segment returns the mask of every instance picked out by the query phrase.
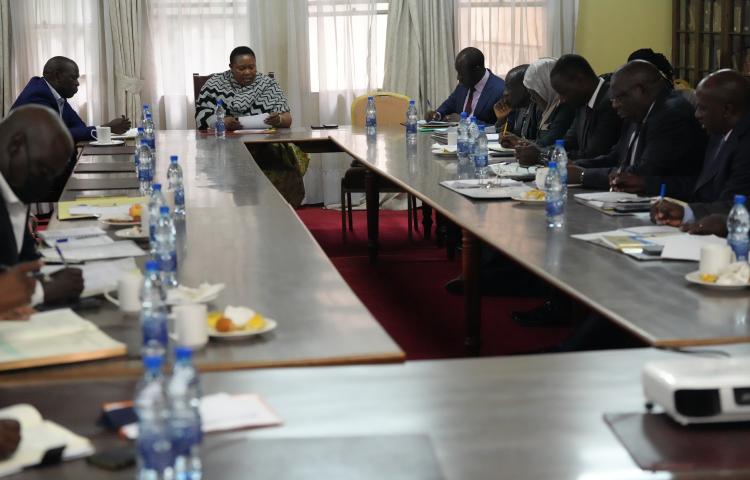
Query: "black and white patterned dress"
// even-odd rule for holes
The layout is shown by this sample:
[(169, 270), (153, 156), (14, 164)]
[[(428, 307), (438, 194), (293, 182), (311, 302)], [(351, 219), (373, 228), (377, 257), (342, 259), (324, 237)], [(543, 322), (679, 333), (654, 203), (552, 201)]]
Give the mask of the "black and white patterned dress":
[(275, 79), (261, 73), (257, 73), (254, 82), (247, 86), (241, 86), (234, 78), (230, 70), (215, 74), (210, 77), (201, 89), (196, 107), (196, 123), (198, 130), (213, 127), (216, 102), (221, 99), (224, 103), (227, 115), (237, 118), (245, 116), (267, 113), (281, 113), (290, 111), (286, 96)]

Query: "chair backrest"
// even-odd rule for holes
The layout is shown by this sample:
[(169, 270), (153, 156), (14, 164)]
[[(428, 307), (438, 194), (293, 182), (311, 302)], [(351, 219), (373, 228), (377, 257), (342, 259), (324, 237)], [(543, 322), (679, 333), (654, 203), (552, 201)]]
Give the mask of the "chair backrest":
[(389, 92), (375, 92), (357, 97), (353, 100), (351, 108), (351, 122), (354, 127), (364, 127), (364, 118), (367, 101), (368, 96), (373, 96), (375, 103), (377, 114), (377, 121), (379, 126), (395, 126), (405, 121), (406, 114), (409, 104), (410, 98), (401, 94)]
[(210, 77), (210, 75), (203, 76), (197, 73), (193, 73), (194, 98), (194, 104), (197, 104), (197, 102), (201, 89)]

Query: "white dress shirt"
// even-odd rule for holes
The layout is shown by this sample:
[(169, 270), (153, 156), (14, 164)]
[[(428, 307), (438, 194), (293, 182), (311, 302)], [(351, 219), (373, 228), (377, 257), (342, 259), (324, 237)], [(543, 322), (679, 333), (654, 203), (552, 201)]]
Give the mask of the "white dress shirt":
[(589, 108), (593, 110), (596, 104), (596, 100), (599, 93), (603, 84), (605, 82), (603, 78), (599, 77), (599, 81), (598, 85), (590, 99), (587, 105), (588, 107)]
[[(489, 79), (490, 72), (487, 68), (485, 73), (481, 80), (475, 84), (473, 88), (474, 92), (472, 98), (472, 104), (470, 105), (470, 109), (471, 115), (475, 115), (475, 109), (478, 103), (478, 101)], [(462, 111), (467, 111), (469, 96), (468, 92), (464, 103), (464, 107)]]
[(59, 114), (60, 114), (61, 118), (63, 114), (64, 105), (66, 101), (65, 98), (61, 97), (61, 95), (45, 80), (45, 81), (50, 89), (56, 102), (57, 102)]
[[(8, 211), (19, 254), (22, 248), (24, 235), (28, 226), (28, 207), (19, 200), (2, 175), (0, 173), (0, 191)], [(37, 281), (34, 293), (31, 300), (32, 305), (41, 304), (44, 300), (44, 292), (41, 283)]]

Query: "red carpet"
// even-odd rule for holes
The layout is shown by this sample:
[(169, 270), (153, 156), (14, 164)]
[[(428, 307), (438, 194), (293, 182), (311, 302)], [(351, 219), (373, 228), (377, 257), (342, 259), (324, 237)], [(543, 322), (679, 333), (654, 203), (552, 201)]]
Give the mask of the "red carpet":
[[(340, 212), (316, 207), (306, 207), (296, 211), (349, 285), (393, 339), (400, 345), (410, 359), (433, 359), (465, 356), (464, 347), (463, 297), (448, 294), (443, 287), (444, 283), (458, 275), (461, 269), (460, 259), (449, 261), (444, 250), (436, 247), (433, 239), (428, 241), (423, 239), (421, 226), (412, 243), (408, 242), (406, 212), (380, 211), (380, 236), (381, 248), (379, 262), (373, 266), (367, 260), (365, 211), (354, 211), (355, 232), (348, 232), (348, 242), (342, 242)], [(515, 310), (527, 310), (541, 304), (540, 299), (527, 299), (488, 297), (482, 303), (483, 355), (498, 355), (529, 352), (556, 344), (569, 332), (569, 328), (527, 328), (519, 326), (510, 319), (510, 313)]]

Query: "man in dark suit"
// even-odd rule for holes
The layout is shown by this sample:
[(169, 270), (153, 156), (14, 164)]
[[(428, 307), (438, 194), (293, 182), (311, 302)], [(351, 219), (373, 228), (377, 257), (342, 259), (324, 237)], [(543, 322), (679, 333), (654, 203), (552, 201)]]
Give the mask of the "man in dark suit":
[(436, 111), (428, 111), (425, 117), (427, 121), (435, 120), (458, 121), (461, 112), (465, 112), (476, 117), (478, 121), (486, 124), (495, 125), (496, 119), (493, 107), (502, 98), (504, 87), (504, 81), (485, 68), (484, 61), (484, 56), (480, 50), (472, 47), (464, 48), (456, 57), (455, 66), (457, 74), (458, 85), (449, 97), (440, 105)]
[[(552, 86), (560, 96), (562, 102), (576, 109), (574, 122), (564, 137), (565, 145), (569, 159), (593, 158), (608, 154), (620, 137), (622, 121), (611, 105), (610, 84), (609, 80), (598, 77), (586, 59), (579, 55), (567, 54), (559, 58), (550, 74)], [(539, 162), (540, 149), (527, 148), (518, 151), (519, 163), (526, 165), (533, 165)]]
[(626, 121), (618, 142), (607, 155), (589, 159), (578, 160), (575, 165), (568, 167), (568, 183), (582, 183), (584, 187), (603, 190), (609, 189), (649, 195), (657, 195), (659, 191), (642, 180), (648, 176), (686, 176), (697, 175), (701, 168), (706, 141), (706, 137), (695, 117), (693, 107), (682, 95), (670, 89), (654, 65), (641, 59), (630, 62), (614, 73), (611, 82), (612, 105), (620, 117)]
[(539, 116), (528, 90), (523, 84), (524, 75), (530, 65), (526, 64), (517, 66), (508, 71), (505, 78), (505, 86), (502, 99), (493, 106), (497, 120), (495, 126), (498, 133), (511, 134), (520, 138), (535, 138), (537, 134)]
[[(38, 256), (34, 240), (28, 227), (28, 204), (39, 200), (60, 175), (64, 173), (68, 159), (73, 151), (72, 138), (58, 116), (47, 108), (31, 105), (13, 110), (0, 125), (0, 265), (6, 269), (22, 262), (35, 260)], [(53, 274), (51, 280), (37, 283), (31, 303), (56, 303), (76, 299), (84, 288), (81, 270), (69, 268)]]
[[(93, 140), (92, 133), (95, 127), (87, 126), (68, 103), (67, 99), (72, 98), (77, 92), (79, 84), (79, 72), (77, 64), (72, 60), (65, 57), (57, 56), (48, 60), (43, 69), (43, 77), (33, 77), (24, 88), (13, 105), (13, 109), (26, 104), (37, 104), (46, 106), (59, 114), (71, 133), (75, 142)], [(132, 123), (123, 116), (103, 125), (111, 127), (113, 133), (121, 134), (127, 131)]]
[(696, 91), (697, 102), (696, 117), (711, 136), (705, 154), (705, 160), (699, 176), (691, 178), (654, 177), (645, 179), (646, 183), (665, 183), (670, 196), (687, 200), (687, 204), (683, 205), (667, 200), (656, 203), (652, 208), (652, 220), (657, 223), (673, 225), (688, 225), (711, 214), (728, 214), (736, 194), (750, 195), (750, 85), (740, 73), (730, 70), (721, 70), (708, 76), (701, 81)]

